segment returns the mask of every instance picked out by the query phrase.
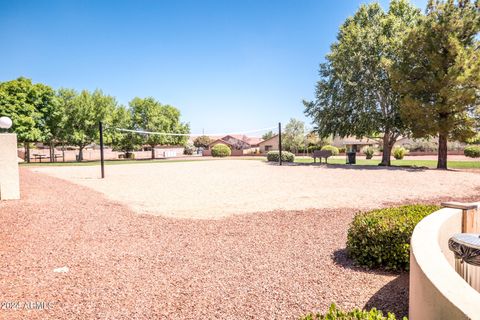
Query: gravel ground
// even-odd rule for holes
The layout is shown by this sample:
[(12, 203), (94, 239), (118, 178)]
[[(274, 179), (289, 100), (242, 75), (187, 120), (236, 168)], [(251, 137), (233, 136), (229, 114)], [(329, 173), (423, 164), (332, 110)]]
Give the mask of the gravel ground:
[(363, 209), (382, 206), (386, 202), (397, 202), (420, 197), (431, 198), (447, 194), (454, 197), (463, 197), (477, 194), (480, 187), (480, 171), (473, 172), (428, 170), (397, 168), (385, 168), (374, 166), (356, 167), (315, 165), (291, 166), (280, 166), (252, 160), (221, 160), (217, 161), (206, 161), (106, 166), (106, 180), (98, 179), (100, 169), (96, 166), (66, 167), (39, 167), (31, 169), (37, 172), (42, 172), (98, 190), (112, 200), (122, 202), (137, 212), (185, 218), (217, 218), (240, 213), (267, 212), (278, 210), (302, 210), (314, 208), (335, 209), (349, 207)]
[[(148, 319), (177, 317), (182, 319), (225, 318), (293, 318), (310, 310), (325, 309), (332, 300), (343, 306), (362, 306), (381, 288), (397, 278), (393, 275), (368, 273), (335, 263), (332, 255), (343, 247), (346, 227), (352, 215), (352, 210), (336, 210), (293, 212), (278, 212), (240, 216), (217, 220), (170, 219), (156, 216), (135, 214), (123, 205), (107, 200), (99, 193), (77, 185), (22, 169), (22, 201), (0, 202), (1, 214), (0, 301), (42, 301), (54, 303), (49, 310), (35, 311), (0, 310), (0, 317), (11, 319), (29, 318), (33, 319), (58, 318)], [(66, 266), (71, 270), (67, 273), (54, 273), (52, 269)], [(342, 260), (343, 254), (340, 250), (337, 254)]]
[[(293, 319), (304, 313), (316, 310), (324, 311), (332, 301), (343, 307), (375, 307), (403, 314), (407, 312), (408, 274), (397, 275), (383, 272), (369, 272), (353, 267), (344, 251), (347, 227), (356, 209), (332, 209), (260, 213), (213, 220), (177, 219), (135, 213), (122, 204), (107, 199), (96, 191), (46, 175), (33, 173), (24, 167), (21, 171), (22, 200), (0, 202), (0, 302), (22, 302), (33, 301), (49, 303), (48, 308), (41, 310), (26, 310), (0, 309), (0, 319), (226, 319)], [(69, 267), (68, 273), (54, 273), (54, 268)]]

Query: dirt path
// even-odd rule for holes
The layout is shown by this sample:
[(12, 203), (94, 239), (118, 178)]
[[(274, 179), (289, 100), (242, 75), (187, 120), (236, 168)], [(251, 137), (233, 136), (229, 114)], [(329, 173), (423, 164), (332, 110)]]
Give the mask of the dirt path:
[[(22, 201), (0, 202), (0, 302), (19, 302), (34, 301), (52, 304), (45, 310), (0, 310), (0, 319), (94, 319), (142, 319), (165, 318), (191, 319), (214, 318), (295, 318), (310, 310), (323, 310), (333, 301), (344, 307), (363, 306), (368, 303), (389, 305), (398, 311), (405, 311), (405, 276), (398, 278), (394, 275), (369, 273), (352, 268), (341, 250), (344, 246), (347, 226), (353, 214), (352, 210), (331, 210), (296, 212), (279, 212), (237, 216), (220, 220), (169, 219), (150, 215), (138, 215), (121, 205), (107, 200), (99, 193), (68, 182), (22, 169)], [(52, 269), (66, 266), (71, 270), (67, 273), (55, 273)], [(386, 286), (388, 293), (380, 298), (374, 296)]]

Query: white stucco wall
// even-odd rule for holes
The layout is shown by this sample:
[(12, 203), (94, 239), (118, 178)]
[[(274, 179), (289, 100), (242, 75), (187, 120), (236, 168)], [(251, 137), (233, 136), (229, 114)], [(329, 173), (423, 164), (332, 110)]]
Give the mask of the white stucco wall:
[(17, 139), (15, 134), (6, 134), (0, 133), (0, 200), (20, 199), (19, 178), (19, 174), (17, 152)]
[(412, 236), (411, 244), (410, 275), (409, 320), (430, 320), (480, 319), (480, 293), (471, 287), (454, 269), (454, 255), (448, 248), (448, 240), (454, 234), (461, 232), (462, 210), (456, 209), (444, 208), (423, 219), (416, 227)]

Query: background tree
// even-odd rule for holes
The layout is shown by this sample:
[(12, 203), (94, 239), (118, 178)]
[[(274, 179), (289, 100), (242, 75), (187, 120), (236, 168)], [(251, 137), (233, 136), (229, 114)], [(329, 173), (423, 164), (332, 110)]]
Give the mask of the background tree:
[(212, 141), (209, 136), (203, 135), (202, 136), (198, 136), (198, 137), (194, 139), (193, 144), (196, 148), (202, 148), (207, 149), (209, 145)]
[(11, 130), (17, 134), (18, 141), (23, 143), (25, 148), (25, 158), (28, 163), (30, 159), (30, 143), (43, 141), (50, 139), (53, 128), (51, 118), (56, 105), (56, 99), (54, 90), (50, 87), (42, 84), (33, 84), (31, 80), (23, 77), (14, 80), (0, 83), (0, 115), (12, 118), (13, 125)]
[(142, 138), (139, 134), (130, 132), (123, 132), (116, 129), (125, 129), (134, 130), (132, 115), (132, 111), (124, 106), (120, 105), (114, 111), (111, 118), (111, 127), (106, 130), (105, 138), (105, 142), (111, 145), (114, 151), (120, 151), (125, 153), (127, 157), (136, 149), (140, 148), (142, 142)]
[(449, 1), (430, 1), (425, 17), (421, 19), (419, 25), (411, 30), (406, 38), (400, 59), (393, 61), (390, 70), (395, 89), (401, 94), (401, 116), (411, 129), (414, 137), (427, 137), (438, 136), (439, 143), (437, 168), (447, 169), (447, 139), (464, 140), (475, 136), (475, 124), (474, 113), (479, 104), (480, 80), (480, 44), (476, 36), (480, 30), (480, 2), (447, 0)]
[(62, 100), (60, 103), (67, 109), (67, 117), (65, 123), (65, 134), (67, 138), (67, 142), (72, 145), (79, 147), (78, 161), (83, 161), (83, 151), (86, 146), (99, 139), (98, 122), (102, 121), (107, 125), (110, 123), (112, 115), (117, 106), (116, 100), (111, 96), (106, 95), (100, 90), (96, 90), (91, 93), (85, 89), (78, 94), (73, 90), (65, 89), (65, 96), (61, 96)]
[[(132, 118), (134, 129), (152, 132), (187, 134), (189, 133), (189, 125), (180, 122), (180, 111), (175, 107), (168, 105), (163, 105), (152, 97), (144, 98), (144, 99), (136, 97), (129, 104), (132, 111)], [(155, 146), (160, 145), (185, 145), (188, 139), (189, 138), (186, 136), (162, 135), (156, 134), (147, 134), (143, 141), (150, 146), (152, 151), (152, 159), (155, 159)]]
[(383, 152), (381, 165), (390, 165), (390, 158), (393, 145), (400, 136), (405, 133), (406, 129), (400, 117), (399, 97), (392, 87), (385, 60), (395, 60), (402, 45), (401, 36), (408, 28), (415, 25), (420, 14), (419, 10), (412, 6), (405, 0), (392, 0), (388, 12), (384, 12), (378, 3), (361, 6), (354, 16), (347, 19), (341, 27), (335, 43), (331, 47), (331, 51), (326, 57), (326, 62), (321, 64), (319, 73), (321, 78), (316, 84), (315, 101), (304, 101), (305, 109), (305, 114), (312, 118), (320, 137), (327, 137), (331, 135), (364, 137), (381, 133), (383, 137)]
[(270, 131), (266, 132), (266, 133), (262, 135), (262, 139), (265, 140), (267, 140), (271, 138), (275, 135), (273, 132), (274, 131)]
[(297, 153), (300, 148), (304, 146), (305, 138), (305, 127), (304, 122), (293, 118), (286, 124), (282, 137), (283, 144), (286, 149), (292, 152)]

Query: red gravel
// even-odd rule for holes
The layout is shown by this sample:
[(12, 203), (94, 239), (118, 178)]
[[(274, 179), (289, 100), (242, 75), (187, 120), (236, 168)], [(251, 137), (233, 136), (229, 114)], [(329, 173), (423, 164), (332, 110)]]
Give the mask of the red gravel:
[[(277, 212), (235, 216), (218, 220), (173, 219), (156, 216), (135, 214), (123, 205), (107, 200), (98, 192), (55, 178), (40, 174), (34, 174), (23, 167), (21, 171), (22, 201), (0, 202), (0, 302), (17, 301), (40, 301), (54, 303), (49, 308), (41, 310), (26, 310), (0, 309), (0, 319), (95, 319), (158, 319), (163, 318), (196, 319), (213, 318), (250, 319), (295, 318), (304, 313), (315, 310), (324, 311), (332, 301), (343, 307), (379, 307), (405, 314), (407, 306), (408, 274), (399, 276), (380, 272), (368, 272), (352, 267), (344, 252), (347, 228), (355, 209), (315, 210), (291, 212)], [(52, 269), (66, 266), (70, 268), (69, 273), (54, 273)]]

